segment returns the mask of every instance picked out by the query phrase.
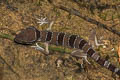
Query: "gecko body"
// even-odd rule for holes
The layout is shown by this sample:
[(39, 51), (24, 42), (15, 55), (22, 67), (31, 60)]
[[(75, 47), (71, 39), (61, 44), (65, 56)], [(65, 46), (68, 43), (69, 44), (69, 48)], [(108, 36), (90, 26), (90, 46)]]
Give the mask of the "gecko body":
[(86, 54), (87, 52), (87, 55), (96, 61), (96, 62), (102, 66), (103, 66), (113, 72), (119, 75), (120, 75), (120, 69), (115, 66), (112, 64), (107, 60), (106, 60), (99, 55), (92, 47), (93, 46), (89, 45), (87, 41), (82, 38), (78, 35), (74, 35), (61, 32), (44, 31), (41, 31), (32, 26), (30, 27), (29, 27), (23, 30), (18, 34), (16, 36), (14, 40), (16, 43), (23, 44), (32, 44), (38, 41), (45, 42), (49, 42), (49, 44), (52, 44), (66, 47), (75, 48), (83, 50)]

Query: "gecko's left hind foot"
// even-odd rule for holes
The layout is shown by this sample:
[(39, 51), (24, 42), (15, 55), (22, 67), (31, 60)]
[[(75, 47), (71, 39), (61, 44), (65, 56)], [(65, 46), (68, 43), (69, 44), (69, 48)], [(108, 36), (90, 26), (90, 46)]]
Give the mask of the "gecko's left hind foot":
[(73, 56), (78, 58), (82, 58), (82, 63), (81, 64), (77, 63), (77, 65), (79, 66), (79, 70), (78, 68), (77, 72), (85, 71), (84, 62), (85, 60), (88, 64), (92, 64), (87, 60), (87, 54), (83, 52), (83, 51), (78, 49), (78, 50), (73, 51), (71, 54)]
[(84, 51), (77, 49), (79, 50), (76, 50), (71, 53), (71, 55), (75, 57), (81, 58), (87, 62), (88, 64), (92, 64), (87, 60), (87, 54), (83, 52)]

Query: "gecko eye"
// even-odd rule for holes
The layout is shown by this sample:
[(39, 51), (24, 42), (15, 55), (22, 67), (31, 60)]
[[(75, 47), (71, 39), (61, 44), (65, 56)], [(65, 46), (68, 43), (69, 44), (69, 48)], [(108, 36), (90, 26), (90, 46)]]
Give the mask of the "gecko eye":
[(15, 36), (14, 40), (16, 43), (23, 44), (30, 44), (35, 43), (38, 39), (39, 37), (40, 39), (40, 31), (38, 31), (35, 27), (31, 26), (23, 30)]

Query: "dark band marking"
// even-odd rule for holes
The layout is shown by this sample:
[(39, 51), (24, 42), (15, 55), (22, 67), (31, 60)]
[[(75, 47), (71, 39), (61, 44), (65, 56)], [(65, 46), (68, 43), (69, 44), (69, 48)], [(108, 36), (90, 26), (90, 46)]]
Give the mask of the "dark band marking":
[(120, 71), (119, 69), (116, 73), (116, 74), (120, 75)]
[(88, 49), (92, 48), (90, 47), (92, 46), (87, 44), (89, 43), (86, 43), (82, 49), (85, 53), (89, 50)]
[(79, 49), (83, 49), (82, 48), (87, 42), (84, 40), (82, 40), (79, 44)]
[(58, 38), (58, 45), (63, 45), (63, 41), (65, 33), (59, 33)]
[(47, 31), (41, 31), (41, 42), (45, 42), (46, 41)]
[(73, 48), (74, 47), (74, 43), (77, 36), (78, 35), (71, 35), (69, 38), (69, 46)]
[(47, 32), (47, 34), (46, 41), (50, 41), (52, 38), (52, 32)]
[(95, 52), (96, 53), (93, 53), (91, 57), (96, 61), (98, 61), (100, 57), (100, 55), (99, 54)]
[(39, 39), (41, 35), (40, 31), (36, 29), (37, 41)]
[(104, 59), (99, 58), (97, 62), (99, 63), (97, 64), (101, 64), (99, 65), (104, 66), (104, 64), (106, 60)]
[(108, 69), (112, 71), (113, 73), (116, 67), (114, 65), (110, 64)]
[(78, 36), (76, 39), (75, 44), (75, 48), (79, 48), (79, 44), (83, 39)]
[(95, 52), (92, 48), (89, 48), (88, 52), (87, 50), (87, 54), (91, 57)]

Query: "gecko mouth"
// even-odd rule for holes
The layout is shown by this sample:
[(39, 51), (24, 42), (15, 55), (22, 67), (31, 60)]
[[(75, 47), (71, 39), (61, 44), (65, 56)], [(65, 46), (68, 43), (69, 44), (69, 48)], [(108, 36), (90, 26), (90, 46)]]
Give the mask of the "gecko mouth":
[(36, 42), (40, 36), (40, 31), (35, 28), (36, 27), (31, 26), (25, 29), (20, 31), (21, 32), (17, 34), (14, 39), (14, 42), (21, 44), (32, 44)]

